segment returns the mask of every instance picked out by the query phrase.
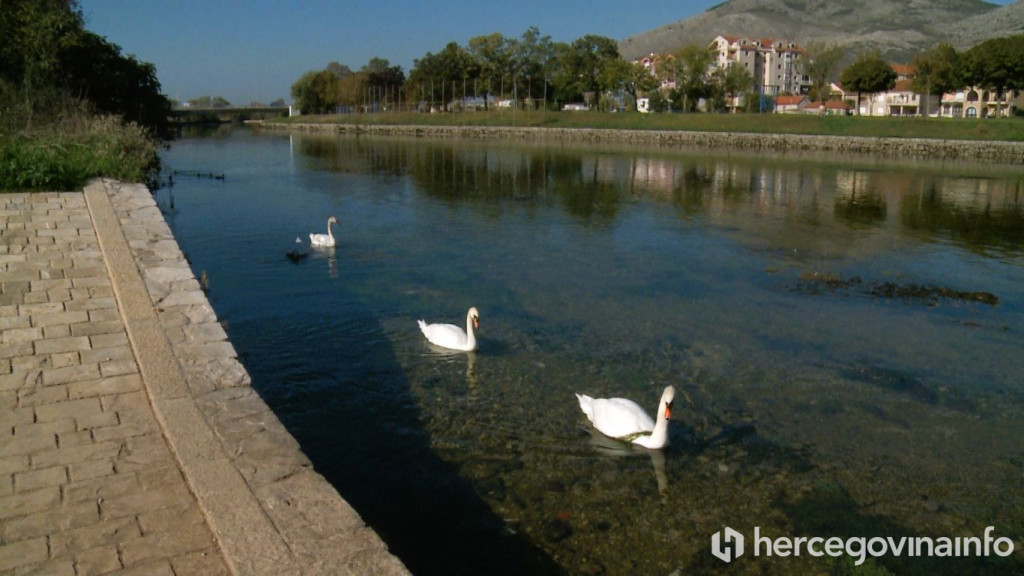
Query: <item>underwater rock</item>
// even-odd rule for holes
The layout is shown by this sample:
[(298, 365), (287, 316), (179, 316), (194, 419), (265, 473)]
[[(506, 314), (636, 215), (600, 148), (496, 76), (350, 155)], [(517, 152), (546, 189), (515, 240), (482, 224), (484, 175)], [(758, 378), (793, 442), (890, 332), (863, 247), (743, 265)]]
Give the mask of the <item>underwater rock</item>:
[(978, 302), (992, 306), (998, 305), (999, 297), (987, 291), (966, 291), (940, 286), (916, 284), (900, 284), (889, 281), (882, 282), (866, 281), (857, 276), (846, 279), (837, 275), (804, 271), (800, 276), (797, 286), (797, 292), (816, 294), (824, 292), (838, 292), (848, 290), (857, 291), (878, 298), (887, 298), (921, 302), (930, 306), (936, 306), (941, 298), (969, 302)]
[(562, 541), (572, 535), (573, 531), (571, 526), (567, 521), (555, 518), (549, 521), (544, 524), (542, 532), (544, 541), (555, 543)]

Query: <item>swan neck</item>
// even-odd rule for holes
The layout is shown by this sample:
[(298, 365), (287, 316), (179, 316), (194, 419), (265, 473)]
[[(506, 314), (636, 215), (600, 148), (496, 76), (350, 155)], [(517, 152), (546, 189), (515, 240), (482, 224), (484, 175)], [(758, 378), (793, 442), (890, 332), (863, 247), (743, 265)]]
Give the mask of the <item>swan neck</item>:
[(467, 324), (466, 328), (467, 340), (467, 348), (471, 350), (475, 349), (476, 345), (476, 340), (473, 328), (473, 319), (471, 314), (467, 314)]
[(651, 444), (664, 445), (667, 441), (668, 424), (669, 420), (664, 417), (664, 409), (662, 403), (659, 403), (657, 418), (654, 429), (650, 437)]
[(668, 444), (668, 429), (669, 419), (665, 417), (665, 402), (663, 398), (659, 403), (657, 408), (655, 426), (652, 432), (649, 436), (641, 437), (635, 442), (649, 448), (661, 448)]

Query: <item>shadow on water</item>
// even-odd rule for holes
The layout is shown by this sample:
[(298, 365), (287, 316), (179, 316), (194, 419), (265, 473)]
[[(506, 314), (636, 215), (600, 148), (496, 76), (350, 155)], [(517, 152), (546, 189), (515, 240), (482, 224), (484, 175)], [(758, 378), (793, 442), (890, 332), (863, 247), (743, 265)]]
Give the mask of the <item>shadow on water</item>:
[[(918, 544), (920, 551), (939, 550), (940, 537), (950, 538), (955, 535), (928, 535), (915, 533), (887, 518), (870, 514), (864, 511), (864, 506), (857, 503), (843, 487), (825, 482), (798, 499), (778, 501), (775, 505), (789, 517), (793, 524), (795, 536), (808, 537), (826, 535), (843, 539), (859, 538), (866, 542), (873, 538), (890, 539), (898, 545), (900, 539), (906, 538), (905, 542), (926, 537), (935, 544)], [(989, 556), (949, 557), (955, 555), (910, 555), (910, 547), (905, 547), (899, 557), (891, 554), (875, 557), (866, 555), (862, 564), (858, 566), (855, 559), (849, 556), (832, 562), (831, 574), (895, 574), (918, 575), (945, 574), (1019, 574), (1024, 565), (1012, 557), (1001, 557), (993, 553)], [(972, 551), (977, 549), (977, 544), (971, 544)], [(1000, 532), (998, 528), (994, 531), (998, 538)]]
[(414, 574), (558, 574), (562, 571), (548, 556), (506, 527), (505, 522), (491, 511), (453, 465), (442, 460), (432, 451), (429, 434), (424, 431), (409, 384), (379, 323), (372, 313), (355, 305), (342, 312), (349, 317), (342, 319), (337, 316), (292, 318), (278, 325), (261, 318), (260, 326), (236, 326), (239, 337), (232, 336), (246, 356), (260, 355), (273, 358), (276, 351), (294, 349), (297, 341), (312, 337), (331, 339), (318, 344), (319, 348), (333, 351), (329, 358), (311, 358), (283, 353), (276, 359), (245, 363), (253, 367), (253, 384), (313, 461), (316, 470), (326, 477)]

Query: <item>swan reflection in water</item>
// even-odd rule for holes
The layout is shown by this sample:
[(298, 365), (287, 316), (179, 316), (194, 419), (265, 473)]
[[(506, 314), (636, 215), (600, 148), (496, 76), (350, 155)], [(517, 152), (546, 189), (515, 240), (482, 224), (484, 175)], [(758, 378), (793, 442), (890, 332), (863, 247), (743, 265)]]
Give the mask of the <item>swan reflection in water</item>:
[(438, 361), (450, 364), (456, 364), (465, 358), (466, 364), (466, 368), (465, 375), (467, 386), (470, 390), (475, 390), (479, 382), (479, 380), (476, 370), (477, 355), (475, 351), (469, 352), (468, 354), (461, 351), (447, 348), (428, 343), (425, 348), (423, 355)]
[(586, 426), (590, 436), (590, 444), (597, 452), (605, 456), (622, 458), (627, 457), (640, 457), (644, 452), (648, 455), (652, 464), (659, 493), (664, 504), (668, 504), (668, 492), (669, 484), (666, 469), (667, 460), (665, 450), (657, 449), (636, 448), (625, 442), (607, 437), (592, 427)]

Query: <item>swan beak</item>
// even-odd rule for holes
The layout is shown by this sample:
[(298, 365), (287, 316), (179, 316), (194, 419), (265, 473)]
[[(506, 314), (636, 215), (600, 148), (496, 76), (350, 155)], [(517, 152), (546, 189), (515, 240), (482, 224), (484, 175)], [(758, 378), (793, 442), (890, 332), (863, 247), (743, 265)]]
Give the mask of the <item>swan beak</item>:
[(672, 402), (669, 402), (665, 404), (664, 416), (665, 419), (670, 419), (671, 415), (672, 406)]
[(479, 321), (477, 317), (474, 317), (473, 320), (474, 329), (479, 329)]

